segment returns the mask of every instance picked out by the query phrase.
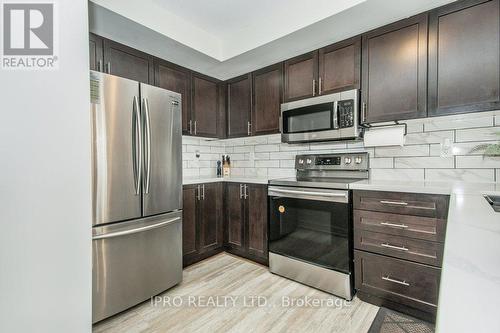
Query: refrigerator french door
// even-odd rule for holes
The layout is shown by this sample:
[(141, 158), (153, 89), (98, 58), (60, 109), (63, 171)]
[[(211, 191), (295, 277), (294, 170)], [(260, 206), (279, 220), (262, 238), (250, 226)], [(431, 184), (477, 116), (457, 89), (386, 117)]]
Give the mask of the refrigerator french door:
[(98, 72), (90, 72), (92, 130), (93, 185), (93, 322), (99, 321), (139, 303), (179, 283), (182, 278), (182, 170), (181, 149), (182, 145), (181, 122), (181, 96), (176, 93), (130, 80)]

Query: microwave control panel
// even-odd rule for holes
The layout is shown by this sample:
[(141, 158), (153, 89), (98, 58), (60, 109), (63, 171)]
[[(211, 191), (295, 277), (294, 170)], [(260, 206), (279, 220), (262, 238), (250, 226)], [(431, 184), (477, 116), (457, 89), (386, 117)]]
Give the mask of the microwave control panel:
[(354, 100), (344, 100), (338, 102), (339, 127), (342, 128), (346, 128), (353, 127), (354, 125)]

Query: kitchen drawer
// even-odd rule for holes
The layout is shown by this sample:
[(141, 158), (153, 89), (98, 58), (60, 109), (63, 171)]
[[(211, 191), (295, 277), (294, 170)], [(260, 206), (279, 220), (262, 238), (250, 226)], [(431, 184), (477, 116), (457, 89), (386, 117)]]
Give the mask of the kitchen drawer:
[(392, 213), (437, 218), (446, 219), (448, 210), (449, 196), (443, 195), (412, 193), (392, 192), (372, 191), (356, 190), (353, 194), (353, 202), (355, 210), (356, 209)]
[(354, 229), (354, 247), (357, 249), (408, 260), (435, 266), (441, 266), (443, 253), (443, 244), (439, 243), (386, 234), (373, 232), (364, 230)]
[(387, 213), (359, 210), (354, 210), (354, 228), (370, 231), (383, 233), (398, 236), (402, 236), (431, 241), (444, 242), (446, 229), (446, 219), (423, 217), (408, 215), (402, 215)]
[(439, 285), (441, 270), (438, 268), (360, 251), (355, 250), (355, 288), (365, 293), (373, 295), (429, 313), (436, 313), (439, 289)]

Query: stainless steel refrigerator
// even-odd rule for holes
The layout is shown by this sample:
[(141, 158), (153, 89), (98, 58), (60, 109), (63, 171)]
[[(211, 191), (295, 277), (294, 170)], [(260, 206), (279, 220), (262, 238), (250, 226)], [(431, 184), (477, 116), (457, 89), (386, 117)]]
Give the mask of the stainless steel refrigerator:
[(92, 71), (90, 75), (91, 97), (93, 176), (93, 226), (92, 230), (93, 264), (93, 322), (99, 321), (148, 299), (179, 283), (182, 279), (182, 167), (181, 98), (180, 94), (115, 76)]

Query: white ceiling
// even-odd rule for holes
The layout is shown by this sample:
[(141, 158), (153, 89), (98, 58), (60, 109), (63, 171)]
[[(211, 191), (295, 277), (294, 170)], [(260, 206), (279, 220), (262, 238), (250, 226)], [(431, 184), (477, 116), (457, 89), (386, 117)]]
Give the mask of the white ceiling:
[(134, 1), (112, 0), (91, 0), (96, 3), (175, 40), (218, 60), (223, 61), (258, 47), (359, 4), (367, 0), (316, 0), (312, 2), (301, 0), (213, 0), (208, 1), (192, 0), (148, 0)]
[(89, 30), (95, 33), (216, 78), (227, 79), (333, 43), (383, 25), (455, 1), (448, 0), (254, 0), (89, 0), (97, 5), (89, 3)]

